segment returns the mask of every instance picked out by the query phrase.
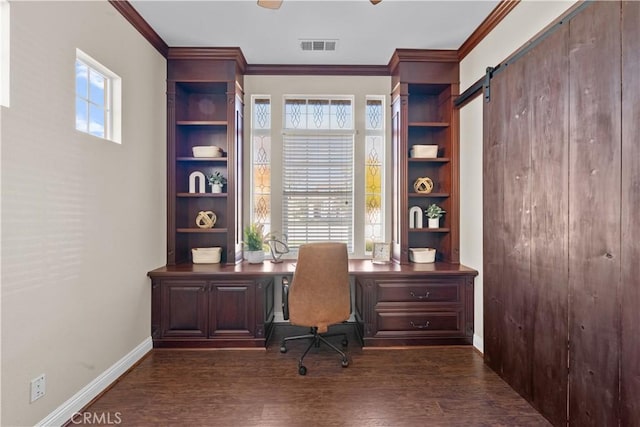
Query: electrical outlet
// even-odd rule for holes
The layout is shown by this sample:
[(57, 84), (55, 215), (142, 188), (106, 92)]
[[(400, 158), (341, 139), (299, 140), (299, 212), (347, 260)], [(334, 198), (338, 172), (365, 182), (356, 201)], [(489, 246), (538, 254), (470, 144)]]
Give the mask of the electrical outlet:
[(30, 390), (31, 392), (31, 397), (30, 402), (33, 402), (38, 399), (44, 396), (45, 392), (45, 374), (43, 374), (33, 379), (32, 379), (30, 384), (31, 386)]

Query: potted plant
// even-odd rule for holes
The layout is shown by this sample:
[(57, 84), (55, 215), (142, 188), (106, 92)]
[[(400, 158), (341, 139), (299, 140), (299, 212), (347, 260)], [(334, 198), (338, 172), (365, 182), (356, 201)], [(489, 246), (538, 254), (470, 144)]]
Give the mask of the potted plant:
[(264, 260), (264, 243), (265, 237), (263, 231), (263, 225), (261, 224), (254, 223), (244, 228), (244, 234), (245, 258), (249, 263), (254, 264), (262, 263)]
[(428, 228), (440, 228), (440, 219), (446, 211), (441, 208), (441, 207), (433, 203), (426, 208), (425, 214), (428, 219)]
[(215, 171), (213, 174), (208, 177), (208, 181), (212, 188), (212, 193), (220, 193), (222, 192), (222, 188), (227, 182), (226, 178), (218, 171)]

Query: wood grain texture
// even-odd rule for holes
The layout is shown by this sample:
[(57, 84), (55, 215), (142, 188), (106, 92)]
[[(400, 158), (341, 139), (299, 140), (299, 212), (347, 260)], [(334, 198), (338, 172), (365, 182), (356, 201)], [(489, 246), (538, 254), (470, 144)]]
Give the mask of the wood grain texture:
[(491, 81), (491, 101), (484, 106), (489, 139), (485, 141), (485, 154), (490, 154), (485, 166), (485, 213), (490, 213), (485, 221), (485, 272), (484, 281), (491, 305), (485, 309), (485, 353), (488, 363), (517, 391), (528, 400), (556, 425), (566, 424), (567, 358), (568, 249), (567, 244), (568, 201), (568, 77), (567, 28), (556, 32)]
[(122, 426), (279, 426), (395, 426), (548, 426), (547, 421), (483, 364), (482, 356), (470, 347), (431, 347), (427, 348), (362, 350), (358, 346), (352, 329), (341, 326), (333, 327), (332, 331), (347, 330), (350, 342), (347, 351), (350, 365), (342, 369), (339, 356), (324, 346), (312, 350), (304, 359), (309, 372), (304, 377), (297, 374), (297, 360), (307, 344), (303, 342), (290, 342), (286, 355), (279, 352), (279, 338), (306, 331), (306, 329), (279, 326), (271, 345), (266, 350), (154, 350), (80, 414), (110, 415), (113, 421), (118, 413)]
[(531, 138), (528, 131), (532, 113), (528, 100), (530, 79), (534, 77), (528, 67), (528, 61), (524, 59), (514, 64), (491, 83), (494, 88), (500, 85), (509, 100), (509, 108), (505, 109), (503, 117), (498, 119), (506, 123), (505, 133), (502, 137), (505, 143), (504, 178), (504, 251), (505, 263), (502, 276), (504, 308), (502, 333), (504, 340), (503, 376), (511, 386), (523, 396), (531, 398), (531, 331), (532, 317), (528, 309), (531, 302), (530, 263), (530, 248), (531, 232), (530, 203), (531, 179), (530, 172)]
[(621, 425), (632, 425), (640, 419), (640, 344), (640, 317), (638, 309), (640, 305), (640, 247), (640, 222), (637, 217), (640, 207), (640, 101), (638, 95), (640, 91), (640, 2), (630, 1), (622, 3), (622, 205), (621, 220), (623, 233), (622, 242), (621, 335), (621, 391)]
[(498, 87), (493, 90), (491, 102), (484, 105), (483, 124), (484, 133), (483, 142), (483, 265), (484, 275), (483, 279), (484, 319), (484, 359), (493, 370), (502, 375), (503, 371), (504, 345), (505, 340), (502, 333), (505, 308), (503, 270), (505, 264), (504, 247), (504, 198), (505, 194), (504, 185), (505, 143), (503, 138), (505, 131), (506, 121), (502, 120), (508, 111), (507, 93)]
[[(569, 200), (569, 295), (569, 334), (570, 340), (569, 381), (569, 406), (570, 424), (577, 426), (610, 426), (618, 424), (619, 390), (619, 317), (620, 255), (621, 157), (620, 2), (595, 2), (570, 22), (569, 58), (570, 62), (570, 156), (569, 185), (571, 189)], [(605, 69), (597, 64), (606, 64)]]
[(567, 327), (568, 305), (568, 220), (569, 214), (568, 205), (569, 193), (568, 178), (569, 132), (568, 29), (566, 25), (549, 36), (539, 48), (531, 51), (526, 60), (528, 82), (527, 95), (530, 114), (529, 129), (525, 137), (531, 142), (530, 183), (531, 234), (530, 247), (530, 280), (528, 292), (527, 306), (530, 333), (528, 347), (531, 354), (531, 403), (555, 425), (565, 425), (567, 420), (567, 349), (568, 333)]

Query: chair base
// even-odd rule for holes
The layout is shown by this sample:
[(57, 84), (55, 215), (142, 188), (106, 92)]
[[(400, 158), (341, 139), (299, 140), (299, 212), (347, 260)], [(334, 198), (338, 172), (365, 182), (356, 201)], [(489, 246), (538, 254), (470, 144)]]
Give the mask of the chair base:
[(337, 336), (343, 336), (342, 342), (341, 342), (344, 348), (349, 344), (345, 333), (319, 334), (317, 328), (318, 327), (311, 327), (309, 333), (304, 335), (288, 337), (283, 338), (281, 343), (280, 352), (283, 353), (287, 353), (286, 342), (288, 341), (304, 339), (310, 339), (311, 341), (303, 354), (298, 361), (298, 371), (300, 375), (306, 375), (307, 369), (303, 364), (303, 360), (312, 347), (319, 347), (321, 342), (325, 344), (336, 352), (340, 354), (342, 358), (342, 366), (346, 368), (349, 364), (346, 354), (326, 339), (327, 338)]

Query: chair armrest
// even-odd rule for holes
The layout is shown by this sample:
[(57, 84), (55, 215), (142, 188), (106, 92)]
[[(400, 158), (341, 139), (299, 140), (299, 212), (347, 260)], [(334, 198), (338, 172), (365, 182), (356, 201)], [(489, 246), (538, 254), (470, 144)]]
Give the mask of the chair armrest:
[(289, 318), (288, 296), (289, 294), (289, 281), (288, 277), (283, 277), (282, 280), (282, 304), (283, 316), (284, 320), (288, 320)]

